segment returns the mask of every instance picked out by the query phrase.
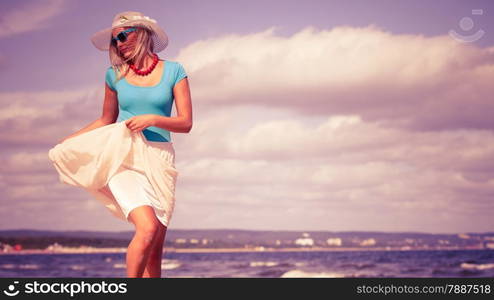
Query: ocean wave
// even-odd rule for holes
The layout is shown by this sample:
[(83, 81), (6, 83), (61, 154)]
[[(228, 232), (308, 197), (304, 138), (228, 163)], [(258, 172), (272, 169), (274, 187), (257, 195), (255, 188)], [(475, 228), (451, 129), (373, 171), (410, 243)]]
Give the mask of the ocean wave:
[(39, 265), (35, 264), (23, 264), (19, 265), (11, 264), (2, 264), (1, 266), (0, 264), (0, 269), (39, 269), (40, 267)]
[[(162, 259), (161, 264), (161, 269), (168, 270), (170, 270), (178, 268), (182, 265), (180, 261), (176, 260)], [(126, 263), (115, 263), (113, 266), (113, 268), (126, 268)]]
[(126, 268), (126, 263), (115, 263), (113, 266), (113, 268)]
[(178, 268), (182, 265), (180, 261), (179, 260), (163, 259), (162, 258), (161, 264), (161, 268), (166, 270), (170, 270)]
[(277, 266), (278, 264), (277, 262), (267, 261), (253, 261), (249, 263), (250, 268), (251, 267), (270, 267)]
[(340, 273), (328, 272), (308, 272), (296, 269), (285, 272), (280, 276), (283, 278), (338, 278), (345, 277), (345, 275)]
[(462, 263), (461, 266), (461, 268), (466, 269), (470, 269), (483, 270), (490, 269), (494, 268), (494, 263), (481, 264), (467, 263)]
[(347, 268), (353, 268), (359, 270), (363, 269), (367, 269), (376, 267), (376, 265), (372, 263), (343, 263), (345, 264), (341, 264), (340, 267)]

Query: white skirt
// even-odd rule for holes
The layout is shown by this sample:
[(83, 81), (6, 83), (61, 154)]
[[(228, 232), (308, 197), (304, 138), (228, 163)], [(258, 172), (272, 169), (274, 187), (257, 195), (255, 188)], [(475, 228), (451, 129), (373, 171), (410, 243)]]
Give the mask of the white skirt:
[(60, 182), (83, 188), (106, 206), (114, 216), (129, 222), (128, 217), (133, 208), (143, 205), (148, 205), (152, 207), (157, 218), (164, 226), (168, 226), (172, 217), (175, 204), (175, 189), (178, 172), (175, 166), (175, 151), (172, 142), (160, 142), (148, 141), (141, 131), (134, 133), (125, 125), (125, 120), (97, 128), (74, 137), (70, 138), (50, 149), (48, 155), (59, 175)]

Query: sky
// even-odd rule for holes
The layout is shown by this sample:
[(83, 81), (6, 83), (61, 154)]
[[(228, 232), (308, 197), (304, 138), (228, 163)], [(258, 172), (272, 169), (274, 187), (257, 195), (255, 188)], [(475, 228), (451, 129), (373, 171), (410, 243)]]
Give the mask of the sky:
[(483, 232), (494, 231), (494, 87), (494, 1), (383, 1), (221, 1), (66, 1), (58, 0), (24, 1), (0, 1), (0, 202), (0, 230), (13, 229), (117, 231), (133, 229), (133, 225), (116, 218), (85, 190), (59, 182), (58, 174), (48, 158), (48, 152), (57, 142), (100, 117), (104, 97), (105, 71), (110, 66), (108, 53), (95, 48), (89, 40), (92, 34), (111, 25), (114, 15), (122, 11), (139, 11), (156, 20), (169, 36), (169, 47), (157, 54), (163, 59), (181, 62), (188, 75), (193, 107), (193, 129), (188, 133), (171, 133), (176, 153), (177, 180), (175, 209), (169, 229), (214, 229), (420, 232), (437, 233)]

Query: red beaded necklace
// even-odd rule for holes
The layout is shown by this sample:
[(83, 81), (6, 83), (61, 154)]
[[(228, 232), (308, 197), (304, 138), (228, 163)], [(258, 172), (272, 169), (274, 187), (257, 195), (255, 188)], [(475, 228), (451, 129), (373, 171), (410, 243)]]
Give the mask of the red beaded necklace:
[(157, 64), (159, 60), (158, 55), (154, 53), (153, 54), (153, 62), (149, 68), (145, 70), (139, 70), (134, 64), (130, 64), (129, 67), (137, 74), (141, 76), (145, 76), (149, 74), (153, 71)]

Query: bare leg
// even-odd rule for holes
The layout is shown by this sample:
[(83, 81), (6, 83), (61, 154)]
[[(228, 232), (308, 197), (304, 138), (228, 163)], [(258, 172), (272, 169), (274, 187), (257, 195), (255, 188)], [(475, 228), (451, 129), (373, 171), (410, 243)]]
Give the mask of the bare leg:
[(158, 235), (155, 241), (155, 244), (153, 244), (152, 249), (147, 262), (146, 266), (144, 270), (143, 277), (148, 278), (161, 278), (161, 263), (162, 259), (164, 242), (166, 234), (167, 229), (164, 225), (160, 223)]
[(127, 277), (142, 277), (146, 265), (152, 249), (153, 244), (155, 244), (158, 237), (159, 229), (161, 224), (155, 215), (152, 206), (144, 205), (136, 208), (130, 212), (129, 219), (135, 226), (136, 232), (128, 248), (126, 260), (127, 264)]

